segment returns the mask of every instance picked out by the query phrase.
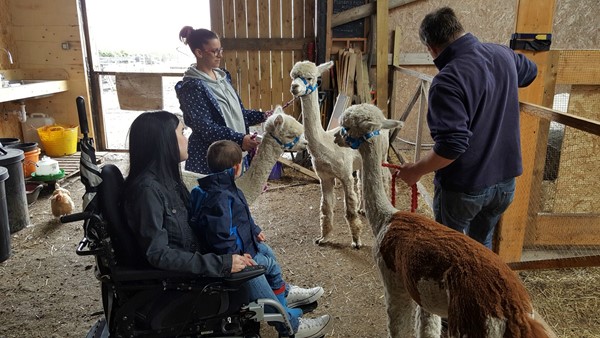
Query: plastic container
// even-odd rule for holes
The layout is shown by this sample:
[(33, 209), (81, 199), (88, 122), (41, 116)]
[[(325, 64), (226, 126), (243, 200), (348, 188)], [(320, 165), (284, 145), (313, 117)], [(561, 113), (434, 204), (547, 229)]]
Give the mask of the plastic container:
[(33, 203), (38, 199), (40, 192), (43, 188), (44, 184), (40, 183), (30, 182), (26, 184), (26, 197), (28, 205)]
[(23, 162), (23, 166), (24, 176), (26, 178), (30, 177), (32, 173), (36, 171), (36, 165), (39, 160), (39, 156), (41, 152), (40, 148), (39, 148), (37, 143), (33, 142), (28, 143), (20, 143), (9, 146), (11, 148), (19, 149), (24, 151), (25, 158)]
[(55, 124), (55, 119), (46, 115), (42, 113), (34, 113), (30, 115), (29, 114), (25, 122), (21, 122), (21, 128), (23, 135), (23, 142), (27, 143), (30, 142), (37, 142), (40, 149), (44, 149), (41, 143), (37, 130), (38, 128), (46, 126)]
[(16, 144), (17, 144), (21, 141), (17, 138), (0, 138), (0, 143), (5, 147), (10, 146)]
[(59, 157), (73, 154), (77, 151), (78, 131), (78, 126), (70, 126), (52, 125), (38, 128), (37, 131), (44, 148), (46, 156)]
[(10, 257), (11, 251), (10, 242), (11, 244), (10, 236), (10, 232), (8, 216), (7, 201), (5, 183), (9, 176), (7, 168), (0, 166), (0, 263), (5, 261)]
[(39, 160), (36, 164), (35, 172), (36, 176), (46, 176), (55, 175), (59, 173), (60, 173), (59, 162), (46, 156), (43, 156), (41, 160)]
[(29, 214), (26, 196), (22, 162), (25, 158), (23, 150), (11, 148), (4, 148), (5, 154), (0, 151), (0, 166), (5, 167), (8, 171), (9, 176), (5, 182), (5, 195), (11, 197), (7, 199), (8, 220), (10, 233), (18, 231), (29, 225)]

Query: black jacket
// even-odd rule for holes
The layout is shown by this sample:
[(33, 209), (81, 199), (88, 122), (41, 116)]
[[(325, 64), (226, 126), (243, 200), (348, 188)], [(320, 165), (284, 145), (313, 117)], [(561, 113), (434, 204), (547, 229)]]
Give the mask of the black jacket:
[[(188, 223), (188, 210), (180, 195), (175, 182), (166, 186), (160, 183), (154, 174), (149, 171), (140, 176), (128, 190), (124, 199), (124, 204), (127, 223), (135, 235), (139, 237), (139, 245), (144, 251), (148, 262), (154, 267), (166, 270), (196, 273), (203, 276), (220, 277), (229, 275), (232, 267), (232, 255), (201, 254), (199, 243)], [(181, 190), (187, 193), (186, 189)]]

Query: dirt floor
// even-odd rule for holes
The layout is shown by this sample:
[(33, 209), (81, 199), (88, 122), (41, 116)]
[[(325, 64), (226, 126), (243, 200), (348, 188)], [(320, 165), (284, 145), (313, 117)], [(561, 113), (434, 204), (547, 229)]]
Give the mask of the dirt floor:
[[(270, 245), (275, 249), (284, 269), (284, 275), (289, 282), (303, 286), (322, 285), (326, 291), (313, 315), (328, 313), (334, 317), (334, 330), (330, 337), (386, 337), (384, 295), (371, 252), (373, 240), (370, 228), (364, 218), (363, 248), (359, 250), (350, 249), (350, 233), (342, 218), (342, 200), (338, 198), (334, 239), (330, 244), (318, 246), (313, 243), (319, 234), (319, 208), (320, 194), (318, 185), (287, 167), (281, 180), (270, 182), (268, 191), (261, 196), (251, 208), (256, 222), (263, 227)], [(12, 256), (0, 266), (0, 337), (84, 337), (91, 326), (101, 315), (100, 288), (93, 272), (94, 260), (90, 257), (80, 257), (75, 254), (75, 249), (82, 236), (81, 223), (59, 224), (51, 214), (49, 200), (50, 189), (46, 189), (36, 203), (30, 206), (31, 226), (12, 235)], [(575, 338), (600, 338), (600, 268), (521, 272), (521, 276), (532, 296), (536, 309), (554, 329), (558, 337)], [(63, 184), (71, 191), (79, 208), (83, 187), (76, 176)], [(399, 189), (398, 206), (408, 206), (408, 189)], [(264, 337), (277, 337), (273, 329), (265, 325), (262, 330)], [(113, 160), (122, 165), (122, 157), (116, 156)], [(419, 212), (429, 212), (421, 207), (425, 204), (421, 202)]]

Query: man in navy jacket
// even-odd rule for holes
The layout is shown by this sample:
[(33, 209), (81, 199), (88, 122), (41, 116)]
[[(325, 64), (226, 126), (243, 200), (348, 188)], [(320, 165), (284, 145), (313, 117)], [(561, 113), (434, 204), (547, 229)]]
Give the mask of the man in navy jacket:
[(439, 72), (433, 79), (429, 92), (428, 122), (431, 135), (435, 143), (433, 149), (418, 162), (404, 164), (399, 175), (409, 185), (416, 183), (422, 175), (435, 171), (434, 213), (436, 221), (466, 234), (490, 248), (496, 223), (513, 200), (516, 177), (522, 174), (520, 140), (518, 87), (529, 86), (537, 76), (537, 66), (523, 55), (514, 52), (506, 46), (481, 42), (470, 33), (466, 33), (452, 9), (445, 7), (426, 15), (421, 24), (419, 32), (420, 39), (430, 53)]

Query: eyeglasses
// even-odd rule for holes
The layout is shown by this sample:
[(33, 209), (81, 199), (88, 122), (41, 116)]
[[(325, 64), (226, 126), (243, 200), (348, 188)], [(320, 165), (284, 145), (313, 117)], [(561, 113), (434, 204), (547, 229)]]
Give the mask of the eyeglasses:
[(222, 55), (222, 54), (224, 50), (221, 46), (220, 48), (216, 48), (208, 51), (203, 51), (206, 52), (212, 52), (214, 56)]

